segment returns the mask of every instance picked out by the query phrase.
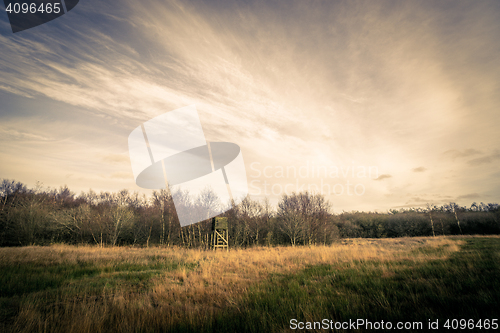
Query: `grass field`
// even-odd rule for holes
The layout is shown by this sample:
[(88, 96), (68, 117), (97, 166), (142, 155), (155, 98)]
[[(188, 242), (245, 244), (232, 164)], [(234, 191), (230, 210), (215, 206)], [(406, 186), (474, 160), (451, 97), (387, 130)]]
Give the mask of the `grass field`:
[[(439, 320), (440, 330), (447, 319), (473, 319), (475, 324), (480, 319), (500, 319), (500, 237), (351, 239), (329, 246), (234, 249), (218, 252), (179, 248), (140, 248), (122, 247), (106, 248), (58, 245), (44, 247), (0, 248), (0, 332), (280, 332), (293, 331), (290, 320), (296, 319), (295, 323), (319, 322), (327, 318), (331, 323), (362, 319), (378, 322), (422, 322), (424, 330), (430, 321)], [(322, 330), (313, 326), (309, 331)], [(478, 331), (477, 326), (467, 331)], [(359, 331), (367, 330), (365, 325)]]

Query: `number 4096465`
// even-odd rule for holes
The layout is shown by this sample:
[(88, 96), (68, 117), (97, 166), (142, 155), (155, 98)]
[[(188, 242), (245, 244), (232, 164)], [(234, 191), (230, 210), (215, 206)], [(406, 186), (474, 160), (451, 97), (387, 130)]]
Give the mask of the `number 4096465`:
[(448, 319), (443, 326), (443, 328), (456, 330), (457, 329), (465, 330), (468, 329), (482, 329), (487, 330), (491, 329), (493, 330), (497, 330), (499, 326), (498, 323), (498, 319), (488, 319), (480, 320), (482, 319), (477, 320), (471, 319), (468, 320), (464, 319), (451, 319), (453, 320)]
[(38, 13), (46, 13), (48, 14), (53, 13), (57, 14), (61, 12), (60, 3), (41, 3), (38, 7), (36, 3), (9, 3), (5, 10), (10, 14), (13, 13), (17, 14), (20, 13), (25, 13), (23, 14), (29, 13), (33, 14)]

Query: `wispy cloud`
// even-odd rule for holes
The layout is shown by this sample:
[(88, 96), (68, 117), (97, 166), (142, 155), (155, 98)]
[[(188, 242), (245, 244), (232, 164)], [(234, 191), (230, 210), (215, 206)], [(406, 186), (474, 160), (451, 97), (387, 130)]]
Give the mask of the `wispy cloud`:
[[(242, 148), (247, 166), (256, 160), (266, 165), (301, 165), (306, 160), (321, 165), (375, 165), (382, 174), (372, 184), (365, 194), (373, 205), (389, 204), (376, 201), (392, 190), (391, 200), (406, 200), (408, 190), (414, 191), (409, 197), (422, 198), (433, 188), (443, 196), (453, 193), (498, 193), (498, 187), (487, 180), (499, 156), (496, 146), (500, 139), (498, 120), (500, 61), (500, 12), (497, 1), (468, 2), (459, 0), (442, 7), (433, 1), (407, 2), (396, 5), (389, 1), (333, 2), (308, 3), (301, 1), (264, 2), (192, 1), (122, 1), (118, 9), (115, 4), (90, 0), (58, 20), (22, 34), (0, 34), (0, 90), (19, 99), (10, 106), (0, 105), (2, 120), (0, 133), (6, 144), (0, 150), (7, 157), (16, 149), (16, 163), (26, 164), (35, 150), (27, 141), (55, 141), (43, 146), (46, 166), (57, 156), (61, 174), (75, 174), (70, 179), (117, 179), (128, 171), (112, 167), (126, 168), (126, 137), (131, 130), (147, 119), (182, 106), (196, 103), (207, 140), (237, 142)], [(345, 205), (366, 205), (368, 201), (349, 197)], [(40, 111), (24, 102), (26, 98), (40, 102)], [(480, 175), (469, 171), (479, 165), (489, 170)], [(94, 159), (92, 166), (83, 167), (84, 159)], [(474, 187), (489, 186), (490, 192)], [(75, 111), (75, 121), (67, 115)], [(14, 167), (8, 173), (16, 176)]]
[(379, 181), (385, 179), (391, 178), (392, 176), (388, 174), (383, 174), (378, 177), (373, 180)]
[(468, 193), (470, 194), (466, 194), (458, 196), (457, 199), (458, 201), (463, 200), (474, 200), (479, 198), (482, 196), (478, 193)]
[(115, 179), (124, 179), (129, 180), (134, 175), (130, 172), (121, 172), (119, 173), (114, 173), (110, 175), (110, 178)]
[(480, 165), (489, 164), (495, 162), (495, 161), (500, 159), (500, 152), (499, 150), (495, 150), (495, 151), (488, 155), (470, 160), (467, 162), (469, 165), (476, 166)]
[(129, 154), (109, 154), (101, 157), (103, 161), (113, 164), (117, 164), (130, 163), (130, 159), (128, 155)]
[(481, 151), (471, 148), (467, 149), (461, 150), (454, 150), (456, 149), (450, 150), (448, 150), (443, 153), (444, 155), (452, 157), (453, 159), (458, 158), (463, 158), (475, 155), (479, 155), (483, 154)]

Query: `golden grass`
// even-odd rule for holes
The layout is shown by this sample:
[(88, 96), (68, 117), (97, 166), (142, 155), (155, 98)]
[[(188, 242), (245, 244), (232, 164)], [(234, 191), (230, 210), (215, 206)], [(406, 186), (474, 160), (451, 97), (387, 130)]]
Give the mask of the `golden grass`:
[[(419, 261), (446, 257), (459, 249), (461, 241), (445, 237), (421, 238), (371, 239), (346, 239), (330, 246), (292, 247), (259, 247), (226, 251), (208, 251), (176, 247), (164, 248), (160, 247), (144, 248), (121, 247), (103, 248), (84, 246), (56, 245), (45, 247), (0, 248), (0, 264), (21, 265), (33, 263), (50, 265), (87, 262), (99, 267), (112, 267), (118, 263), (126, 263), (146, 265), (151, 262), (151, 258), (158, 258), (162, 260), (196, 264), (193, 269), (182, 266), (152, 278), (152, 284), (147, 292), (135, 293), (126, 288), (116, 289), (111, 293), (104, 289), (100, 295), (83, 292), (79, 297), (61, 295), (59, 300), (48, 308), (41, 302), (23, 303), (12, 327), (21, 332), (43, 331), (78, 332), (134, 331), (139, 327), (171, 327), (179, 323), (202, 322), (228, 306), (237, 306), (249, 287), (275, 273), (292, 273), (311, 265), (368, 260), (388, 261), (399, 260)], [(439, 256), (435, 251), (421, 252), (415, 250), (423, 247), (442, 248)], [(391, 276), (391, 269), (387, 268), (383, 276)], [(101, 273), (100, 278), (107, 279), (110, 273)]]

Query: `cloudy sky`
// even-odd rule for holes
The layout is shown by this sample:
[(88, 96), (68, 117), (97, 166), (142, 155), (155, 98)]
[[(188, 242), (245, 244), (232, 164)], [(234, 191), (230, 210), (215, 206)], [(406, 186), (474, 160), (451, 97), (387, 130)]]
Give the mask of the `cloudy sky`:
[(151, 193), (135, 185), (128, 153), (128, 134), (143, 122), (176, 108), (196, 104), (207, 141), (229, 141), (241, 146), (252, 198), (269, 197), (274, 204), (283, 192), (311, 190), (326, 195), (335, 211), (376, 210), (452, 202), (468, 206), (473, 202), (500, 202), (500, 1), (146, 1), (112, 1), (82, 0), (70, 13), (43, 25), (13, 35), (3, 6), (0, 16), (0, 178), (14, 179), (32, 186), (39, 180), (46, 187), (68, 186), (74, 191), (116, 191), (124, 188)]

